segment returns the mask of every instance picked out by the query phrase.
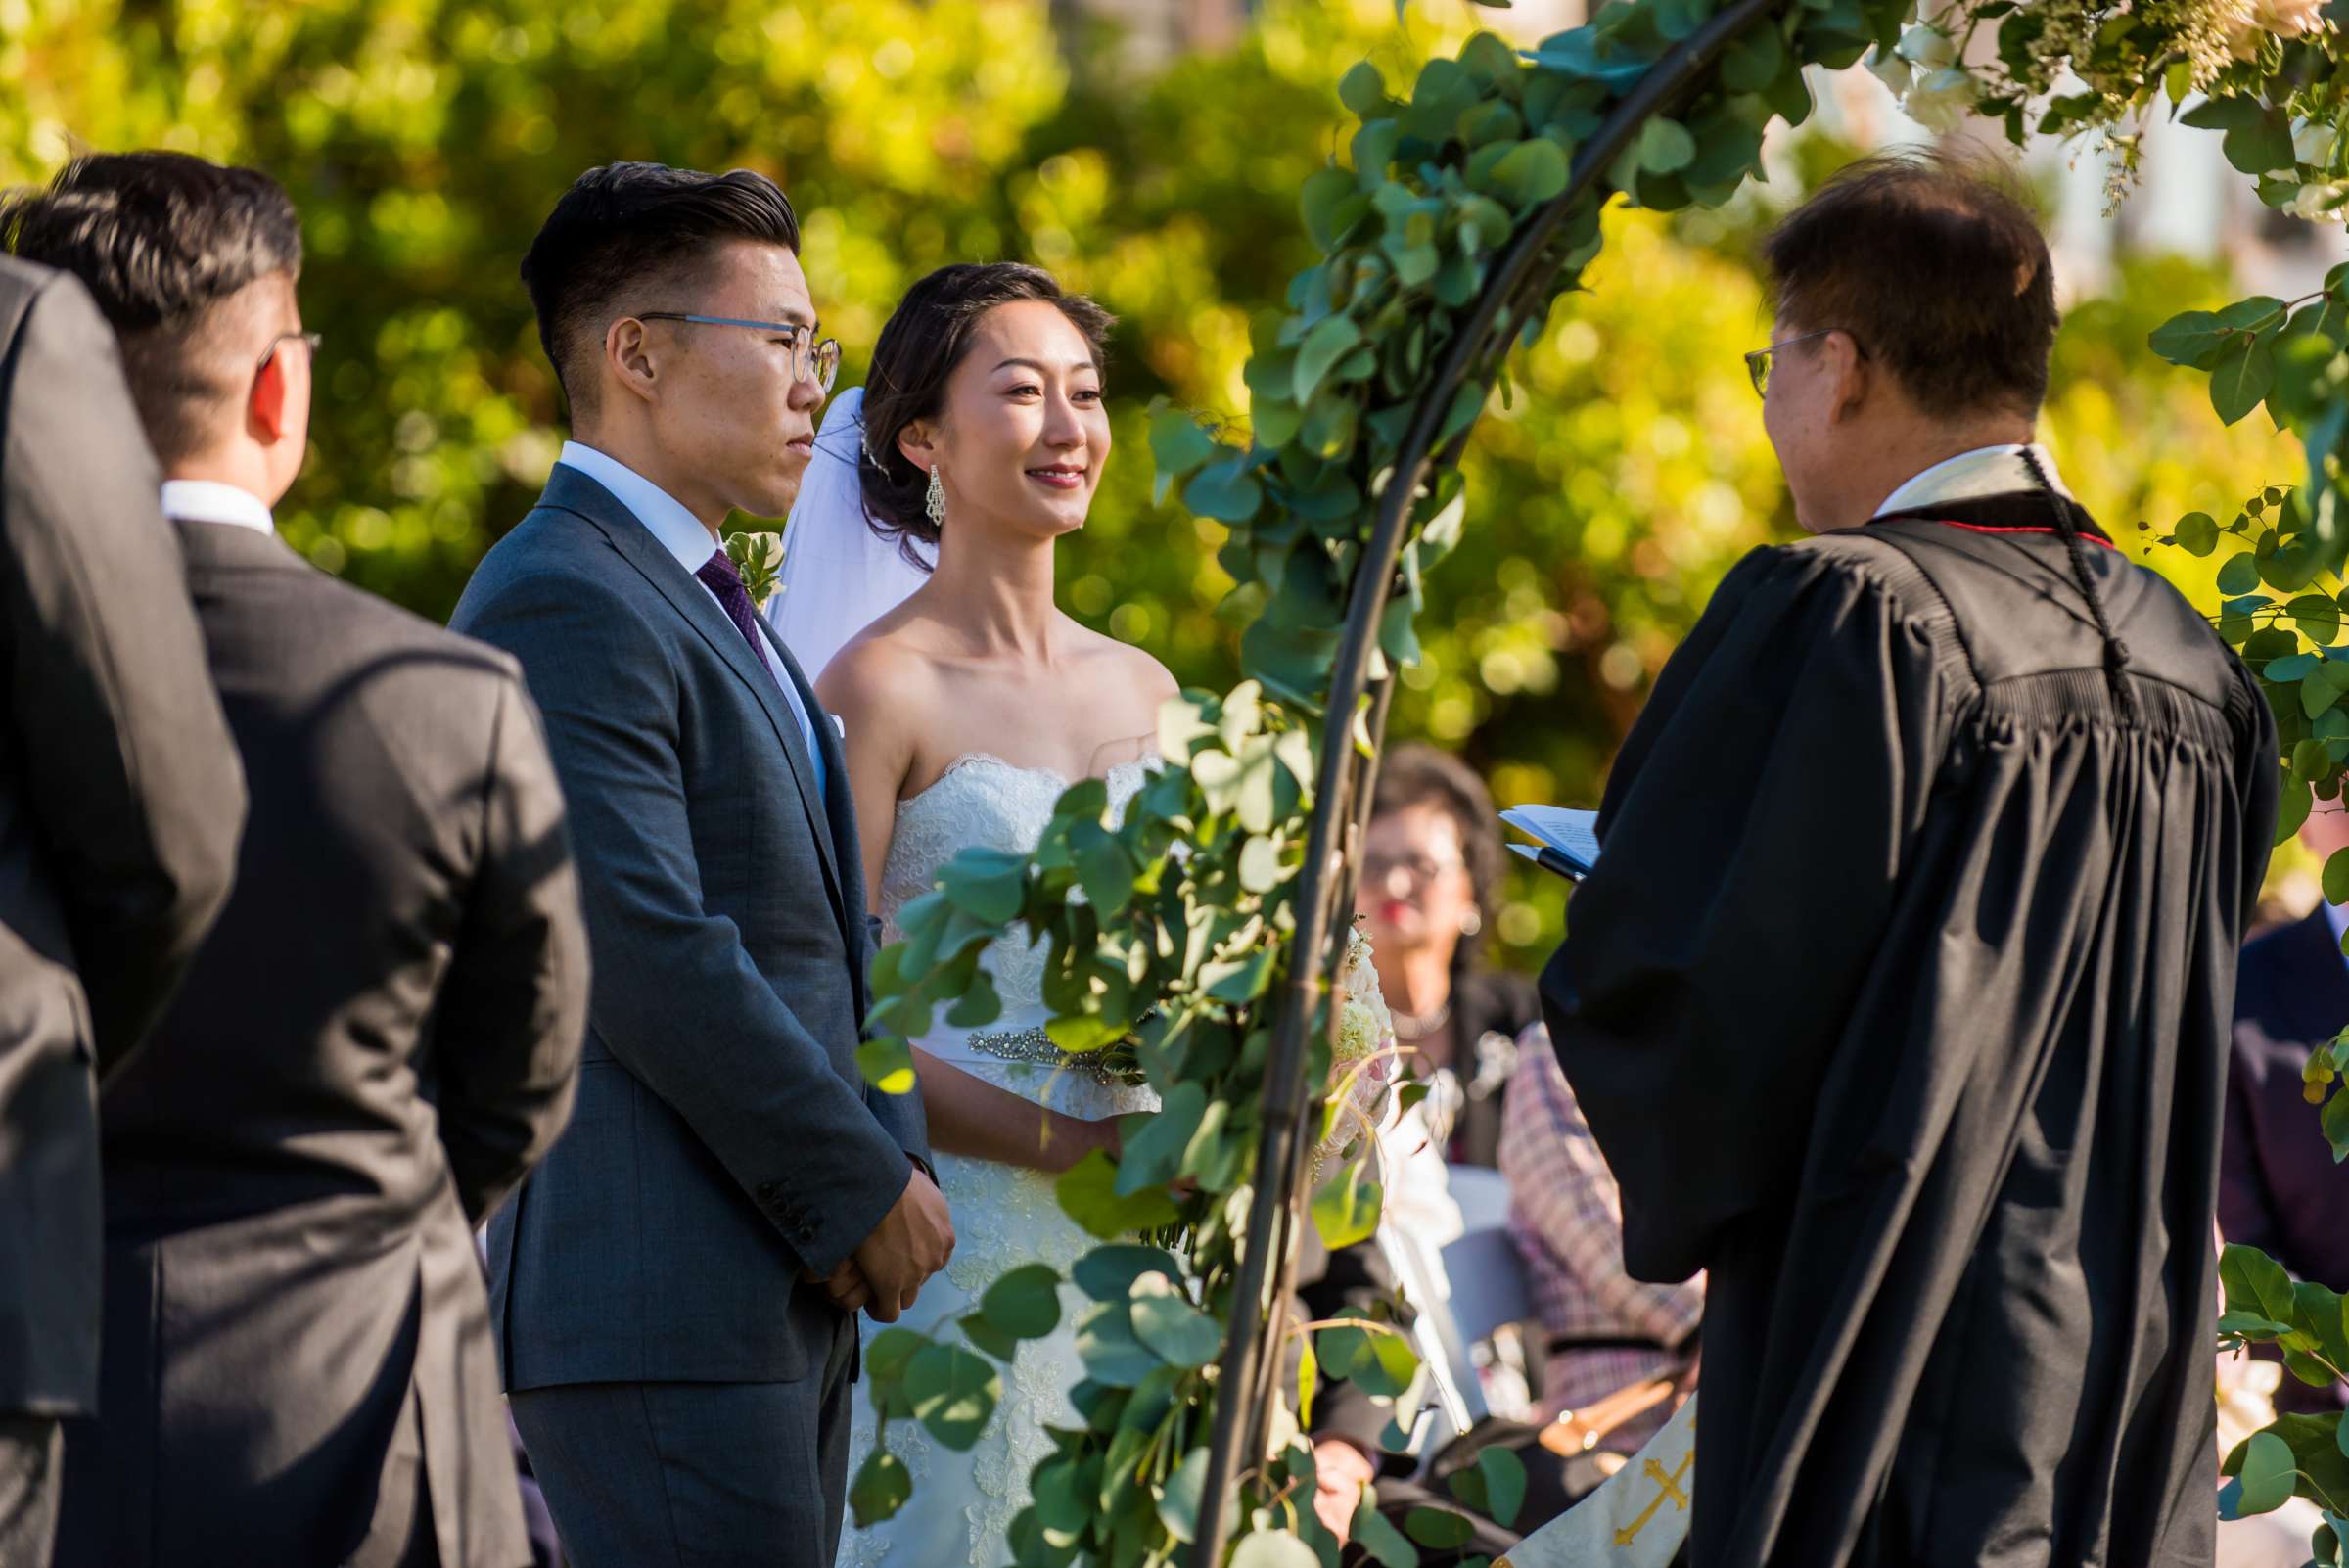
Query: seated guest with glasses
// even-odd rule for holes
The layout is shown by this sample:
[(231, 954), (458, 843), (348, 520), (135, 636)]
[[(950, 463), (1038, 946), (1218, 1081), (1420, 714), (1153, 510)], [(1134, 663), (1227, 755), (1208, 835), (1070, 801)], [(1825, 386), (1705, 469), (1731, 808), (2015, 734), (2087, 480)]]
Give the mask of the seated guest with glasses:
[(1482, 966), (1481, 942), (1500, 890), (1504, 854), (1491, 796), (1475, 772), (1457, 759), (1425, 744), (1399, 745), (1381, 761), (1356, 899), (1407, 1070), (1436, 1084), (1426, 1104), (1429, 1126), (1451, 1162), (1491, 1168), (1497, 1164), (1502, 1093), (1517, 1061), (1516, 1037), (1540, 1017), (1536, 990), (1522, 978)]

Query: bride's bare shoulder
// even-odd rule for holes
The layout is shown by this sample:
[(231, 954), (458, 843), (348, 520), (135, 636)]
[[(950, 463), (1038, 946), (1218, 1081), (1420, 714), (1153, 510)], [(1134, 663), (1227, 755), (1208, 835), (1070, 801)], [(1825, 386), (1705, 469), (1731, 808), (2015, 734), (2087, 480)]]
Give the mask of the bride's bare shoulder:
[(1157, 658), (1140, 648), (1100, 632), (1084, 628), (1093, 652), (1104, 669), (1112, 672), (1113, 678), (1130, 690), (1136, 699), (1153, 705), (1179, 694), (1179, 687), (1174, 676)]
[(936, 684), (936, 657), (926, 649), (920, 623), (904, 617), (902, 605), (857, 634), (840, 649), (813, 683), (826, 708), (843, 713), (883, 706), (900, 712), (908, 701)]

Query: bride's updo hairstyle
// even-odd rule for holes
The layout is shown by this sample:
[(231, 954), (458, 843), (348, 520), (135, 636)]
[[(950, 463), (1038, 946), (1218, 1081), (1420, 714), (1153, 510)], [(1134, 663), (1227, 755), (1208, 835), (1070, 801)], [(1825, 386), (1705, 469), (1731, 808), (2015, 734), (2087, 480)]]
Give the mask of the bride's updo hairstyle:
[(1091, 299), (1064, 292), (1048, 271), (1019, 262), (955, 263), (931, 272), (908, 292), (880, 333), (865, 384), (859, 476), (867, 522), (883, 540), (896, 542), (908, 561), (927, 568), (914, 544), (937, 546), (941, 533), (924, 507), (930, 475), (903, 455), (898, 440), (906, 426), (941, 415), (949, 379), (969, 352), (977, 324), (990, 309), (1012, 302), (1032, 300), (1052, 302), (1087, 341), (1096, 369), (1104, 365), (1105, 344), (1116, 318)]

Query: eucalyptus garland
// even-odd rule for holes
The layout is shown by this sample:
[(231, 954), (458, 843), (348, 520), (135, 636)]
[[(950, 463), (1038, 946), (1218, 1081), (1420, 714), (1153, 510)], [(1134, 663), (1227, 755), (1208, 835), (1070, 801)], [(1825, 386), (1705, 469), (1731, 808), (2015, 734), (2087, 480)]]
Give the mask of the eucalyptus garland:
[[(1337, 1545), (1314, 1515), (1312, 1449), (1300, 1434), (1317, 1376), (1344, 1377), (1395, 1407), (1398, 1443), (1420, 1404), (1425, 1371), (1388, 1314), (1298, 1326), (1267, 1288), (1238, 1300), (1258, 1172), (1280, 1000), (1298, 978), (1317, 1000), (1308, 1081), (1330, 1079), (1328, 982), (1345, 954), (1342, 932), (1300, 953), (1301, 893), (1329, 884), (1331, 866), (1307, 874), (1327, 744), (1375, 749), (1380, 707), (1330, 704), (1336, 656), (1379, 511), (1431, 388), (1446, 396), (1392, 582), (1381, 583), (1372, 685), (1415, 659), (1422, 581), (1460, 534), (1467, 504), (1451, 456), (1505, 377), (1506, 347), (1530, 343), (1600, 248), (1599, 209), (1610, 199), (1661, 209), (1725, 204), (1760, 169), (1764, 130), (1813, 113), (1807, 67), (1872, 62), (1926, 118), (1948, 103), (1998, 117), (2018, 141), (2035, 129), (2124, 139), (2164, 94), (2188, 119), (2226, 131), (2228, 155), (2274, 206), (2312, 208), (2344, 162), (2337, 33), (2297, 0), (2136, 5), (1959, 3), (1921, 18), (1909, 0), (1776, 0), (1718, 48), (1730, 7), (1712, 0), (1628, 0), (1528, 51), (1482, 33), (1404, 84), (1358, 64), (1337, 88), (1356, 124), (1346, 153), (1304, 184), (1300, 216), (1321, 259), (1291, 281), (1285, 313), (1254, 343), (1245, 434), (1162, 407), (1151, 425), (1161, 493), (1222, 525), (1246, 681), (1227, 694), (1186, 693), (1160, 715), (1160, 770), (1115, 820), (1101, 781), (1074, 784), (1031, 855), (966, 850), (898, 916), (904, 939), (878, 956), (865, 1074), (886, 1089), (911, 1085), (910, 1046), (938, 1018), (976, 1029), (1001, 1012), (980, 951), (1010, 930), (1047, 945), (1048, 1034), (1066, 1053), (1126, 1053), (1162, 1101), (1113, 1159), (1094, 1152), (1058, 1181), (1061, 1207), (1101, 1244), (1068, 1272), (1036, 1264), (1007, 1272), (946, 1335), (886, 1330), (864, 1358), (882, 1440), (852, 1483), (851, 1505), (867, 1522), (908, 1505), (912, 1481), (887, 1446), (891, 1423), (911, 1419), (947, 1448), (971, 1448), (1000, 1400), (999, 1364), (1073, 1314), (1086, 1377), (1072, 1393), (1083, 1425), (1057, 1431), (1007, 1544), (1020, 1568), (1229, 1561), (1236, 1568), (1335, 1568)], [(2253, 499), (2228, 528), (2199, 513), (2166, 535), (2191, 551), (2239, 547), (2224, 631), (2246, 652), (2283, 715), (2293, 780), (2337, 797), (2349, 744), (2349, 651), (2335, 647), (2348, 595), (2310, 588), (2349, 551), (2338, 487), (2349, 418), (2349, 327), (2339, 276), (2305, 301), (2253, 300), (2164, 328), (2155, 351), (2209, 372), (2222, 418), (2260, 404), (2307, 439), (2308, 481)], [(2226, 1266), (2232, 1337), (2282, 1339), (2305, 1376), (2349, 1367), (2341, 1305), (2236, 1248)], [(2316, 1436), (2286, 1418), (2231, 1458), (2245, 1512), (2291, 1491), (2349, 1502), (2349, 1464), (2331, 1421)], [(1321, 1095), (1320, 1138), (1351, 1145), (1310, 1196), (1310, 1219), (1332, 1247), (1369, 1236), (1382, 1201), (1370, 1140), (1342, 1134), (1343, 1082)], [(1225, 1342), (1268, 1332), (1296, 1381), (1259, 1389), (1228, 1497), (1207, 1498)], [(1355, 1536), (1387, 1568), (1468, 1538), (1462, 1514), (1424, 1507), (1396, 1532), (1363, 1499)], [(1706, 69), (1597, 168), (1589, 147), (1659, 66), (1703, 45)], [(1506, 1520), (1523, 1495), (1523, 1474), (1498, 1461), (1452, 1479), (1460, 1501)], [(1541, 254), (1493, 300), (1499, 257), (1531, 235)], [(1999, 64), (1978, 76), (1959, 65), (1961, 43), (1990, 26)], [(2336, 1095), (2324, 1121), (2349, 1150), (2349, 1100)], [(2349, 859), (2326, 875), (2349, 893)], [(1438, 368), (1467, 366), (1453, 392)]]

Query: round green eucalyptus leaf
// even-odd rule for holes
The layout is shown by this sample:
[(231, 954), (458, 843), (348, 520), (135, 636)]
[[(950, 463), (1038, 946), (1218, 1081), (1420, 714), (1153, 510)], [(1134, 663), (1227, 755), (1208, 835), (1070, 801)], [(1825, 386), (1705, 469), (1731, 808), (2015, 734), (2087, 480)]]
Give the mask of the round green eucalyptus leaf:
[(1491, 192), (1522, 213), (1543, 204), (1565, 191), (1571, 168), (1566, 155), (1556, 144), (1543, 137), (1518, 143), (1496, 161), (1490, 175)]
[(916, 1417), (937, 1441), (957, 1452), (966, 1452), (974, 1446), (1000, 1399), (1000, 1376), (988, 1360), (958, 1346), (934, 1344), (919, 1352), (907, 1365), (903, 1378)]
[(1648, 120), (1642, 130), (1638, 146), (1638, 164), (1644, 174), (1673, 174), (1688, 166), (1697, 157), (1697, 142), (1685, 126), (1674, 119), (1658, 116)]
[(1183, 504), (1196, 515), (1231, 524), (1245, 523), (1256, 514), (1263, 502), (1263, 488), (1245, 469), (1245, 459), (1236, 457), (1212, 464), (1195, 475), (1183, 488)]
[(1129, 1297), (1133, 1281), (1148, 1272), (1158, 1271), (1172, 1278), (1179, 1276), (1182, 1269), (1172, 1254), (1160, 1248), (1131, 1245), (1109, 1245), (1094, 1248), (1077, 1261), (1071, 1275), (1080, 1290), (1095, 1301), (1122, 1303)]
[(1387, 100), (1386, 89), (1383, 77), (1375, 66), (1367, 61), (1359, 61), (1346, 71), (1339, 81), (1338, 92), (1341, 103), (1356, 115), (1366, 118), (1381, 109)]
[(2232, 557), (2222, 565), (2217, 577), (2217, 587), (2222, 594), (2234, 596), (2249, 593), (2260, 586), (2260, 574), (2258, 564), (2250, 553), (2242, 553)]
[(1139, 1341), (1173, 1366), (1201, 1367), (1215, 1360), (1221, 1346), (1221, 1332), (1215, 1321), (1196, 1309), (1165, 1274), (1152, 1273), (1139, 1276), (1131, 1289), (1129, 1313), (1134, 1332)]
[(867, 1528), (895, 1517), (912, 1495), (912, 1480), (904, 1463), (884, 1449), (876, 1448), (866, 1456), (849, 1492), (848, 1499), (858, 1528)]
[(2197, 511), (2180, 519), (2174, 530), (2175, 541), (2189, 553), (2198, 557), (2207, 557), (2215, 549), (2219, 531), (2216, 522), (2209, 514)]
[(1456, 1549), (1474, 1538), (1474, 1526), (1467, 1516), (1452, 1509), (1428, 1506), (1415, 1506), (1406, 1513), (1404, 1528), (1411, 1540), (1424, 1546), (1441, 1550)]
[(1198, 1516), (1211, 1455), (1207, 1447), (1192, 1449), (1167, 1480), (1157, 1499), (1158, 1517), (1170, 1535), (1186, 1544), (1195, 1540)]
[(991, 1324), (1016, 1339), (1036, 1339), (1051, 1333), (1061, 1320), (1060, 1276), (1049, 1265), (1037, 1264), (1014, 1268), (991, 1283), (981, 1299), (980, 1310)]
[(1320, 1560), (1313, 1548), (1296, 1535), (1270, 1530), (1258, 1530), (1243, 1538), (1234, 1549), (1227, 1568), (1320, 1568)]
[[(1088, 1380), (1112, 1388), (1133, 1388), (1164, 1364), (1160, 1358), (1137, 1338), (1127, 1302), (1102, 1303), (1080, 1320), (1077, 1330), (1077, 1347)], [(1129, 1408), (1125, 1414), (1128, 1424), (1132, 1413)]]

